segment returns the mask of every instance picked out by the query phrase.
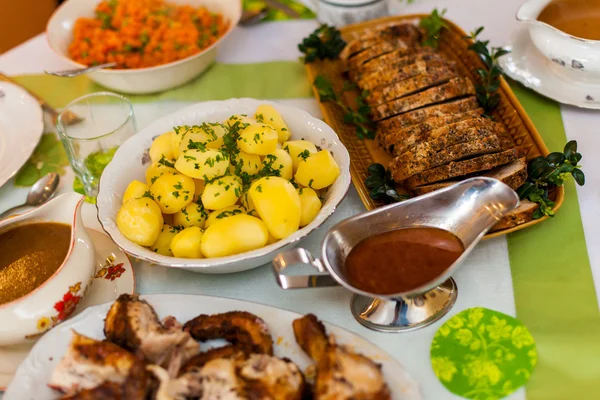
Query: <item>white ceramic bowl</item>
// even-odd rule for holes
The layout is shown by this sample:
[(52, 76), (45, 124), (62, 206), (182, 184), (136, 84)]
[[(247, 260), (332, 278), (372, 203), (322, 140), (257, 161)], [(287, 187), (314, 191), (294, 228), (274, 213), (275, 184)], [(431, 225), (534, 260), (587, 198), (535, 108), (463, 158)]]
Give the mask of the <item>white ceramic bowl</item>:
[[(89, 75), (91, 79), (104, 86), (115, 91), (134, 94), (152, 93), (166, 90), (183, 84), (193, 79), (209, 67), (215, 60), (218, 46), (224, 39), (236, 26), (241, 16), (242, 8), (240, 0), (170, 0), (168, 2), (183, 5), (190, 5), (196, 7), (205, 6), (211, 11), (221, 13), (230, 24), (229, 30), (211, 46), (196, 54), (181, 60), (153, 67), (133, 69), (110, 69), (93, 72)], [(72, 60), (68, 54), (68, 49), (73, 37), (73, 30), (76, 20), (81, 17), (93, 17), (95, 7), (101, 0), (69, 0), (64, 3), (55, 11), (47, 25), (46, 34), (49, 45), (56, 53), (67, 61), (75, 68), (87, 67)]]
[[(188, 107), (156, 121), (126, 141), (117, 151), (112, 161), (106, 168), (101, 178), (97, 200), (98, 218), (104, 229), (117, 245), (130, 255), (156, 264), (199, 272), (215, 274), (238, 272), (254, 268), (270, 262), (276, 254), (292, 247), (300, 240), (316, 229), (331, 215), (347, 193), (351, 180), (349, 169), (350, 161), (348, 153), (335, 132), (326, 124), (303, 110), (266, 101), (250, 99), (231, 99), (225, 101), (203, 102)], [(115, 217), (122, 203), (122, 195), (130, 182), (135, 179), (145, 182), (145, 172), (150, 162), (147, 155), (147, 151), (155, 137), (171, 130), (174, 126), (199, 124), (203, 122), (223, 121), (234, 114), (244, 114), (253, 115), (257, 107), (262, 104), (272, 104), (282, 116), (292, 132), (291, 140), (306, 139), (323, 148), (330, 150), (341, 170), (341, 174), (327, 192), (323, 206), (316, 218), (309, 224), (286, 238), (260, 249), (232, 256), (206, 259), (189, 259), (164, 256), (131, 242), (122, 235), (116, 226)]]
[(537, 20), (538, 17), (543, 10), (552, 0), (529, 0), (522, 5), (517, 12), (516, 19), (521, 22), (528, 24), (530, 36), (534, 44), (541, 53), (556, 66), (555, 71), (565, 74), (571, 78), (584, 81), (588, 80), (592, 83), (598, 83), (600, 79), (600, 41), (581, 38), (568, 34), (548, 24)]
[(66, 193), (31, 211), (0, 222), (0, 233), (18, 226), (36, 222), (56, 222), (71, 225), (71, 240), (66, 259), (51, 277), (30, 293), (11, 302), (0, 305), (0, 346), (8, 346), (27, 342), (36, 339), (43, 333), (70, 316), (86, 292), (95, 272), (95, 252), (93, 243), (83, 224), (81, 213), (83, 196), (73, 193)]

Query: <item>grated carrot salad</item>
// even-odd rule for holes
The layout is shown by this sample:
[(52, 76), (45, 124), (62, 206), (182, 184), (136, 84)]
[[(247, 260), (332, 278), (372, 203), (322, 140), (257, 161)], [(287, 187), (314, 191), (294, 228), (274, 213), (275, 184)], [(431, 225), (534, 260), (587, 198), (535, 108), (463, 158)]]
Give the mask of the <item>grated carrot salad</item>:
[(119, 69), (126, 69), (150, 67), (177, 61), (195, 54), (210, 46), (228, 30), (229, 23), (224, 20), (222, 15), (213, 13), (203, 7), (179, 6), (167, 3), (162, 0), (104, 0), (97, 5), (94, 18), (80, 18), (76, 21), (74, 29), (74, 39), (69, 48), (69, 55), (74, 61), (87, 65), (95, 65), (110, 62), (116, 62)]

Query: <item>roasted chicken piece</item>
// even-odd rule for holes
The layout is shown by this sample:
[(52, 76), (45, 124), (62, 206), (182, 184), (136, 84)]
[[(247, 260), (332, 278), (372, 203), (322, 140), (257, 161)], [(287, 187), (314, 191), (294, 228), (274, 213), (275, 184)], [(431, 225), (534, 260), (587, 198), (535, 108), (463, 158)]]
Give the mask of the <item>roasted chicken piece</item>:
[(148, 374), (143, 363), (135, 363), (128, 376), (123, 383), (106, 382), (92, 389), (86, 389), (72, 396), (63, 397), (61, 400), (145, 400), (147, 395), (149, 385)]
[(181, 365), (188, 359), (199, 352), (199, 344), (190, 335), (174, 317), (168, 317), (161, 323), (153, 307), (145, 301), (139, 299), (138, 295), (122, 294), (114, 303), (107, 314), (104, 327), (104, 332), (108, 340), (121, 346), (126, 349), (144, 357), (150, 363), (167, 367), (172, 376), (176, 376)]
[(242, 347), (249, 353), (273, 354), (273, 343), (268, 326), (262, 319), (248, 312), (240, 311), (234, 311), (225, 313), (210, 315), (201, 315), (189, 321), (184, 325), (184, 329), (189, 332), (194, 339), (203, 341), (220, 338), (224, 339), (235, 345)]
[(302, 348), (316, 363), (316, 374), (314, 396), (315, 400), (386, 400), (391, 399), (390, 393), (381, 371), (380, 366), (368, 358), (356, 353), (341, 345), (336, 344), (333, 338), (327, 336), (325, 328), (321, 322), (311, 313), (293, 322), (294, 331), (297, 342)]
[(233, 359), (240, 360), (247, 359), (251, 353), (245, 347), (234, 345), (227, 345), (225, 346), (211, 349), (207, 351), (199, 353), (188, 360), (181, 369), (181, 373), (189, 372), (193, 369), (201, 368), (210, 361), (217, 359)]
[[(147, 376), (144, 362), (129, 352), (112, 343), (93, 339), (74, 332), (74, 336), (67, 352), (53, 372), (48, 386), (65, 394), (70, 399), (101, 398), (119, 398), (116, 393), (126, 394), (128, 400), (144, 399), (146, 395)], [(96, 393), (95, 397), (89, 397), (92, 393)], [(103, 392), (106, 397), (101, 397)]]
[(300, 400), (304, 397), (305, 387), (304, 378), (298, 367), (291, 361), (263, 354), (253, 354), (246, 359), (222, 358), (214, 359), (208, 362), (201, 368), (196, 367), (191, 368), (177, 379), (171, 379), (165, 370), (157, 366), (147, 367), (161, 382), (155, 400), (182, 400), (188, 398), (198, 398), (202, 400)]

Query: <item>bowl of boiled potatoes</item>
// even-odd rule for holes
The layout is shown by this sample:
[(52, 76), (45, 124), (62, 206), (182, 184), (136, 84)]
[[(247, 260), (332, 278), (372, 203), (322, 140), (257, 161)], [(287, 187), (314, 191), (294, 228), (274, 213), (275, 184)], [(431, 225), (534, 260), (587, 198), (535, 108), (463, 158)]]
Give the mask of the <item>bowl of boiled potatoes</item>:
[(349, 170), (349, 155), (334, 131), (326, 124), (300, 109), (275, 103), (250, 99), (232, 99), (224, 101), (198, 103), (156, 121), (132, 137), (119, 148), (102, 175), (97, 199), (98, 217), (104, 229), (124, 251), (135, 257), (155, 264), (207, 273), (228, 273), (246, 270), (271, 262), (276, 254), (292, 246), (320, 226), (331, 215), (347, 193), (351, 180)]

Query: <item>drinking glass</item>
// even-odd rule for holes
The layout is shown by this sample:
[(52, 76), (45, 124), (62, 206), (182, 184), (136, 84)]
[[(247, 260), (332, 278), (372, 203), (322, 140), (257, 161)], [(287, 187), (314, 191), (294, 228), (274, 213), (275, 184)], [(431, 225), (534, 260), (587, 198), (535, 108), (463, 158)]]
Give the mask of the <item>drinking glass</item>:
[[(112, 159), (119, 146), (136, 132), (136, 124), (132, 105), (128, 99), (121, 95), (109, 92), (97, 92), (80, 97), (68, 104), (57, 118), (57, 129), (73, 169), (81, 181), (86, 195), (94, 200), (97, 195), (99, 179), (104, 169)], [(62, 116), (68, 111), (74, 113), (83, 120), (73, 123)]]

